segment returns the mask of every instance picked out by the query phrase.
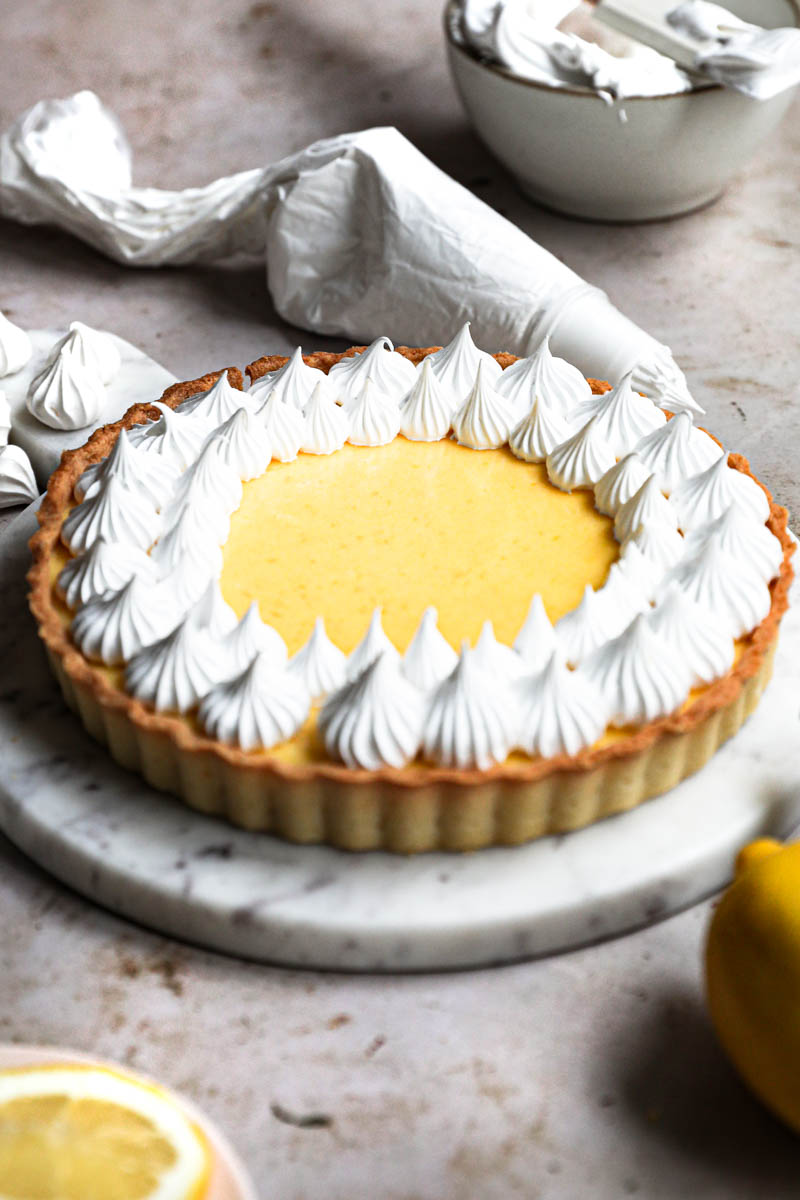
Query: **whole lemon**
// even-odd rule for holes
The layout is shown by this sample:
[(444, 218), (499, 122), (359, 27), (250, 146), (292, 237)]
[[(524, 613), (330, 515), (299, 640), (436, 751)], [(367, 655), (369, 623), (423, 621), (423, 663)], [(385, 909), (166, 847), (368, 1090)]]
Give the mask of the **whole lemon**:
[(708, 933), (706, 952), (706, 981), (709, 1010), (718, 1037), (737, 1070), (756, 1095), (794, 1130), (800, 1132), (800, 841), (789, 846), (765, 837), (746, 846), (738, 855), (734, 882), (724, 894), (715, 911)]

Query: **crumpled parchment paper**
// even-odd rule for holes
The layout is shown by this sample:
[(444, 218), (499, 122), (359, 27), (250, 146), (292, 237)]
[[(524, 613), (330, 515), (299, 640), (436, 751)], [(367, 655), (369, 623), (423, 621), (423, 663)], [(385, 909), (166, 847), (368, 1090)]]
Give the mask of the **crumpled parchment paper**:
[(287, 321), (322, 334), (342, 335), (360, 344), (386, 333), (398, 343), (425, 345), (447, 341), (466, 319), (472, 322), (472, 334), (483, 347), (527, 355), (549, 334), (553, 351), (589, 375), (615, 381), (635, 366), (634, 383), (666, 408), (699, 410), (670, 351), (613, 307), (607, 297), (433, 164), (394, 128), (374, 128), (319, 141), (275, 163), (178, 192), (132, 186), (132, 153), (118, 119), (92, 92), (82, 91), (65, 99), (43, 100), (22, 114), (0, 137), (0, 214), (27, 224), (47, 223), (64, 228), (119, 262), (140, 267), (197, 262), (265, 260), (268, 286), (276, 309)]

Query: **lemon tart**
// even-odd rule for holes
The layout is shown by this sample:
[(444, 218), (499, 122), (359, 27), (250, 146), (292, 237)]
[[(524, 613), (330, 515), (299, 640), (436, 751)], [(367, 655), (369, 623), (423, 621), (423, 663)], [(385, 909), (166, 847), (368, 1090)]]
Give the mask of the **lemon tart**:
[(337, 354), (263, 358), (248, 366), (249, 388), (236, 368), (170, 387), (158, 405), (139, 405), (64, 458), (49, 483), (32, 546), (31, 607), (66, 700), (117, 761), (200, 810), (292, 840), (404, 852), (511, 844), (571, 829), (633, 807), (699, 769), (754, 709), (767, 682), (792, 573), (786, 516), (739, 455), (729, 454), (685, 412), (667, 413), (633, 390), (629, 376), (612, 388), (552, 356), (546, 343), (527, 360), (477, 349), (466, 326), (447, 347), (394, 350), (387, 338)]

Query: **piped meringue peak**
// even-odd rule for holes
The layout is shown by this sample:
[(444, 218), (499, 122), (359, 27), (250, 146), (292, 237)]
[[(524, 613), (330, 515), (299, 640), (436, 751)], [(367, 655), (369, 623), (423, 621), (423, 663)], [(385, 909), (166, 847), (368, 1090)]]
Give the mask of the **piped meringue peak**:
[(261, 423), (272, 450), (272, 457), (281, 462), (291, 462), (297, 457), (306, 435), (306, 423), (302, 412), (282, 399), (278, 393), (269, 392), (257, 412), (257, 418)]
[(612, 611), (604, 596), (587, 584), (582, 598), (578, 606), (563, 616), (555, 625), (555, 634), (557, 645), (564, 658), (571, 666), (575, 666), (596, 649), (612, 637), (614, 632)]
[(440, 383), (434, 371), (431, 356), (426, 356), (417, 370), (417, 377), (401, 408), (401, 430), (406, 439), (418, 441), (437, 441), (446, 436), (450, 430), (454, 410), (452, 394)]
[(31, 383), (26, 401), (28, 411), (41, 423), (53, 429), (66, 430), (76, 430), (97, 422), (103, 410), (104, 390), (102, 379), (64, 346), (53, 359), (49, 360)]
[(685, 537), (686, 557), (693, 558), (705, 545), (715, 543), (738, 559), (746, 562), (760, 573), (765, 582), (769, 582), (778, 575), (783, 559), (783, 548), (780, 541), (764, 524), (757, 521), (735, 504), (731, 504), (718, 518), (696, 528)]
[(121, 365), (121, 356), (111, 335), (92, 328), (80, 322), (72, 322), (67, 333), (53, 345), (43, 366), (30, 384), (26, 401), (28, 410), (35, 419), (51, 428), (62, 430), (75, 430), (99, 423), (105, 404), (105, 386), (113, 380)]
[(771, 595), (767, 584), (755, 566), (734, 558), (730, 551), (722, 548), (717, 542), (710, 541), (701, 546), (693, 558), (680, 561), (665, 577), (665, 586), (675, 585), (702, 607), (712, 611), (720, 627), (726, 629), (732, 637), (739, 638), (750, 632), (765, 618), (771, 607)]
[(0, 311), (0, 377), (14, 374), (23, 368), (32, 356), (32, 344), (27, 333), (8, 319), (4, 314)]
[(614, 518), (623, 504), (633, 496), (649, 477), (649, 472), (635, 452), (630, 452), (616, 462), (600, 479), (595, 486), (595, 507), (602, 513)]
[(161, 526), (161, 518), (153, 507), (135, 504), (136, 496), (119, 477), (113, 476), (98, 493), (74, 507), (63, 523), (61, 535), (63, 542), (73, 554), (85, 553), (98, 538), (135, 546), (145, 550), (152, 545)]
[(644, 466), (657, 477), (662, 490), (668, 495), (687, 478), (703, 470), (723, 455), (722, 449), (710, 435), (694, 426), (689, 412), (680, 412), (660, 427), (643, 436), (634, 448)]
[(156, 568), (151, 558), (143, 551), (133, 546), (110, 542), (100, 536), (90, 547), (84, 555), (70, 559), (57, 576), (56, 588), (68, 606), (74, 610), (96, 597), (119, 591), (135, 576), (147, 582), (155, 582)]
[(162, 456), (145, 453), (132, 442), (126, 430), (122, 429), (108, 457), (84, 471), (75, 484), (74, 493), (79, 501), (89, 499), (99, 494), (110, 479), (117, 478), (125, 487), (138, 492), (156, 509), (162, 508), (174, 487), (179, 472), (174, 463)]
[(350, 655), (347, 661), (346, 675), (349, 682), (356, 678), (378, 657), (385, 654), (392, 658), (399, 659), (399, 653), (384, 631), (381, 618), (381, 609), (377, 606), (372, 615), (368, 629), (364, 637)]
[(0, 389), (0, 446), (5, 446), (8, 442), (9, 435), (11, 428), (11, 410), (9, 401), (4, 390)]
[(679, 524), (683, 531), (691, 531), (716, 519), (732, 506), (762, 525), (768, 520), (770, 509), (769, 502), (764, 491), (754, 479), (728, 466), (726, 458), (723, 453), (704, 470), (685, 479), (677, 485), (671, 498), (676, 510)]
[(655, 475), (650, 475), (632, 496), (618, 508), (614, 523), (614, 532), (617, 540), (623, 541), (633, 535), (641, 525), (659, 523), (677, 530), (678, 522), (677, 511), (668, 498), (662, 493), (660, 479)]
[(350, 418), (344, 409), (337, 403), (331, 390), (325, 387), (323, 382), (319, 382), (315, 386), (305, 408), (305, 424), (301, 450), (306, 453), (318, 455), (329, 455), (342, 447), (347, 439), (351, 425)]
[[(650, 722), (680, 709), (692, 687), (707, 687), (732, 669), (735, 639), (750, 634), (771, 609), (770, 587), (783, 562), (783, 546), (767, 526), (771, 506), (764, 490), (682, 411), (670, 419), (637, 391), (634, 372), (598, 396), (574, 367), (553, 355), (546, 338), (534, 354), (505, 368), (474, 344), (466, 323), (448, 345), (413, 364), (384, 337), (332, 366), (328, 375), (304, 361), (300, 350), (243, 394), (221, 373), (213, 387), (173, 408), (159, 402), (160, 419), (120, 433), (108, 457), (88, 467), (74, 484), (76, 503), (61, 526), (61, 540), (72, 555), (53, 585), (72, 615), (71, 639), (90, 660), (123, 669), (127, 692), (158, 711), (187, 714), (206, 735), (247, 752), (264, 752), (295, 736), (313, 711), (327, 755), (353, 769), (402, 768), (416, 759), (441, 767), (487, 770), (517, 749), (530, 756), (575, 755), (601, 738), (609, 723), (623, 727)], [(405, 648), (392, 644), (375, 607), (364, 635), (348, 656), (329, 638), (322, 613), (292, 658), (264, 599), (264, 620), (254, 600), (239, 619), (220, 591), (224, 543), (245, 482), (262, 476), (273, 459), (290, 464), (300, 454), (330, 456), (344, 447), (381, 447), (402, 434), (411, 441), (436, 442), (452, 436), (472, 450), (507, 449), (524, 463), (545, 463), (549, 481), (561, 491), (593, 490), (596, 509), (612, 519), (620, 551), (601, 587), (586, 586), (580, 602), (553, 625), (537, 593), (511, 647), (498, 639), (486, 618), (473, 650), (465, 640), (459, 654), (438, 628), (437, 610), (429, 605)], [(61, 388), (60, 411), (74, 391), (84, 405), (116, 368), (114, 339), (74, 323), (32, 389), (29, 402), (45, 407), (54, 386)], [(22, 450), (0, 446), (0, 504), (34, 498), (37, 488)], [(22, 353), (0, 319), (0, 368), (5, 336)], [(519, 467), (533, 478), (543, 479), (543, 469)]]
[(176, 622), (167, 602), (163, 602), (160, 593), (155, 592), (145, 573), (132, 575), (119, 590), (92, 596), (81, 606), (72, 623), (71, 632), (73, 640), (87, 657), (109, 665), (121, 664), (164, 635)]
[(600, 689), (582, 676), (568, 668), (556, 650), (538, 673), (520, 678), (515, 687), (520, 713), (518, 744), (528, 754), (549, 757), (561, 754), (574, 755), (597, 740), (605, 731), (609, 718), (608, 706)]
[(575, 489), (592, 488), (614, 463), (615, 456), (596, 415), (561, 445), (555, 447), (547, 456), (546, 461), (548, 476), (551, 482), (561, 490), (570, 492)]
[(470, 334), (470, 322), (466, 321), (450, 343), (428, 356), (434, 373), (444, 389), (454, 397), (454, 410), (462, 405), (475, 384), (479, 368), (483, 368), (483, 377), (487, 384), (499, 381), (502, 369), (492, 355), (477, 348)]
[(227, 370), (223, 370), (210, 389), (191, 398), (182, 405), (181, 411), (193, 414), (198, 425), (202, 425), (210, 432), (215, 430), (242, 409), (253, 407), (248, 395), (230, 383)]
[(319, 715), (319, 729), (329, 754), (350, 767), (374, 770), (384, 766), (402, 767), (415, 757), (421, 743), (426, 714), (426, 702), (423, 695), (402, 673), (396, 657), (385, 651), (372, 660), (355, 678), (328, 697)]
[(328, 379), (339, 392), (346, 406), (359, 398), (367, 380), (372, 380), (378, 391), (398, 403), (406, 396), (415, 383), (416, 373), (412, 363), (394, 350), (392, 342), (386, 337), (379, 337), (362, 352), (342, 358), (330, 368)]
[(586, 418), (593, 417), (598, 431), (605, 439), (616, 457), (622, 457), (634, 445), (649, 433), (661, 428), (666, 422), (666, 415), (649, 400), (635, 392), (632, 386), (632, 373), (627, 373), (616, 386), (587, 406)]
[(257, 478), (265, 472), (272, 458), (272, 449), (266, 429), (250, 409), (243, 407), (236, 409), (215, 431), (212, 442), (217, 448), (221, 461), (231, 468), (242, 482)]
[(542, 597), (537, 593), (533, 597), (525, 620), (513, 644), (513, 648), (522, 659), (526, 670), (535, 671), (545, 667), (556, 647), (556, 638), (554, 630), (546, 612)]
[(733, 638), (718, 622), (714, 614), (691, 599), (689, 595), (674, 586), (669, 587), (653, 611), (651, 621), (652, 630), (664, 639), (678, 659), (686, 662), (692, 674), (692, 686), (699, 687), (706, 685), (723, 676), (733, 665), (735, 653)]
[(425, 758), (442, 765), (485, 770), (504, 760), (515, 742), (518, 718), (510, 699), (509, 685), (497, 680), (480, 665), (475, 651), (465, 641), (458, 661), (452, 672), (433, 692), (426, 717), (423, 749)]
[(215, 638), (221, 640), (237, 626), (237, 617), (235, 612), (225, 601), (217, 580), (211, 579), (193, 609), (192, 618), (199, 628), (207, 630)]
[(665, 571), (677, 564), (686, 553), (684, 538), (672, 525), (665, 522), (645, 522), (637, 527), (625, 540), (622, 544), (620, 552), (622, 561), (632, 548), (636, 547), (643, 557), (654, 564), (660, 571)]
[(99, 378), (103, 385), (108, 385), (115, 377), (121, 366), (121, 357), (113, 339), (109, 334), (93, 328), (79, 321), (74, 321), (69, 326), (68, 332), (54, 347), (50, 357), (55, 357), (62, 349), (66, 349), (71, 356)]
[[(530, 357), (518, 360), (506, 368), (496, 383), (496, 389), (511, 402), (519, 417), (523, 417), (532, 411), (534, 405), (541, 404), (555, 417), (559, 416), (565, 423), (572, 421), (572, 414), (583, 405), (590, 405), (598, 399), (592, 396), (591, 387), (579, 370), (564, 360), (553, 355), (550, 350), (549, 337), (545, 337), (538, 349)], [(592, 414), (587, 412), (586, 420)]]
[[(259, 378), (252, 385), (248, 394), (251, 400), (260, 402), (270, 394), (275, 394), (278, 398), (300, 410), (304, 410), (316, 388), (327, 385), (327, 378), (321, 370), (307, 365), (304, 361), (299, 345), (282, 367)], [(329, 388), (332, 395), (334, 388)]]
[(508, 438), (509, 447), (515, 456), (527, 462), (544, 462), (551, 452), (568, 440), (571, 430), (569, 422), (558, 410), (549, 408), (543, 400), (537, 397), (528, 413), (514, 428)]
[(174, 628), (166, 637), (145, 646), (130, 658), (126, 671), (126, 687), (133, 696), (160, 711), (186, 713), (196, 708), (199, 703), (214, 687), (228, 676), (229, 664), (225, 661), (220, 644), (208, 630), (202, 627), (190, 616)]
[(156, 400), (153, 405), (163, 414), (154, 424), (143, 428), (143, 432), (133, 434), (136, 447), (144, 452), (164, 457), (178, 472), (185, 471), (195, 460), (201, 451), (207, 436), (207, 431), (204, 423), (193, 419), (191, 414), (179, 412)]
[(316, 619), (311, 636), (305, 644), (289, 661), (289, 671), (298, 676), (312, 701), (317, 702), (343, 685), (347, 675), (347, 657), (328, 637), (325, 629), (324, 620), (321, 616)]
[(473, 659), (483, 670), (497, 679), (509, 681), (519, 677), (525, 670), (524, 662), (514, 649), (507, 646), (497, 640), (491, 620), (485, 620), (474, 649)]
[(402, 418), (399, 406), (388, 394), (380, 390), (378, 385), (371, 377), (367, 377), (355, 399), (347, 411), (349, 426), (347, 440), (352, 444), (358, 446), (381, 446), (393, 441), (400, 431)]
[(455, 437), (460, 444), (476, 450), (497, 449), (507, 441), (515, 422), (515, 415), (512, 406), (489, 382), (492, 373), (487, 370), (482, 360), (478, 365), (473, 386), (463, 405), (453, 416), (452, 424)]
[(24, 449), (14, 444), (0, 445), (0, 509), (27, 504), (37, 499), (39, 491), (29, 457)]
[(646, 615), (640, 613), (619, 636), (596, 649), (581, 665), (580, 672), (600, 689), (608, 704), (612, 723), (616, 726), (645, 723), (674, 712), (687, 697), (692, 677), (688, 663), (675, 655), (673, 646), (669, 645), (654, 630)]
[[(261, 619), (257, 601), (253, 601), (239, 621), (223, 631), (223, 650), (230, 660), (235, 670), (244, 670), (258, 656), (266, 657), (275, 667), (283, 667), (287, 664), (288, 652), (286, 645), (279, 633)], [(215, 580), (213, 585), (220, 591)]]
[(416, 632), (405, 653), (402, 663), (403, 673), (407, 679), (422, 691), (427, 692), (434, 688), (452, 672), (458, 660), (458, 656), (439, 630), (437, 624), (437, 610), (431, 606), (425, 610)]
[(289, 671), (276, 665), (268, 652), (256, 655), (243, 672), (232, 680), (221, 682), (205, 694), (198, 709), (198, 722), (206, 733), (223, 743), (237, 746), (245, 751), (266, 750), (292, 737), (305, 722), (309, 711), (308, 695), (302, 685)]

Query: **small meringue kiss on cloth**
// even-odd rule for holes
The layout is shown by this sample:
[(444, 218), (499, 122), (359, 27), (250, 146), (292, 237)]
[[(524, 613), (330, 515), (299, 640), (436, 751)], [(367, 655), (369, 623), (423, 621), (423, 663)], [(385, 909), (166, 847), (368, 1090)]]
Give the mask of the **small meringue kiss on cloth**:
[[(158, 400), (176, 378), (146, 353), (113, 333), (94, 329), (74, 320), (68, 330), (20, 330), (0, 315), (0, 389), (4, 395), (0, 407), (0, 434), (6, 428), (6, 439), (26, 455), (39, 486), (31, 498), (35, 498), (59, 463), (63, 451), (84, 444), (93, 428), (115, 421), (137, 400)], [(23, 502), (15, 485), (0, 470), (0, 506), (11, 507)], [(25, 337), (27, 356), (16, 352), (19, 334)], [(1, 372), (4, 361), (13, 369)]]
[(269, 166), (247, 170), (182, 192), (132, 186), (132, 155), (117, 117), (90, 91), (81, 91), (66, 99), (42, 100), (20, 116), (0, 137), (0, 214), (26, 224), (58, 224), (123, 264), (136, 266), (266, 259), (267, 283), (278, 313), (290, 323), (319, 332), (370, 342), (389, 327), (407, 344), (424, 344), (434, 330), (444, 345), (473, 313), (473, 335), (480, 341), (520, 355), (530, 354), (549, 336), (552, 351), (589, 375), (617, 382), (632, 370), (634, 387), (670, 411), (700, 411), (670, 351), (617, 310), (601, 290), (593, 286), (434, 165), (393, 127), (375, 128), (322, 140)]

